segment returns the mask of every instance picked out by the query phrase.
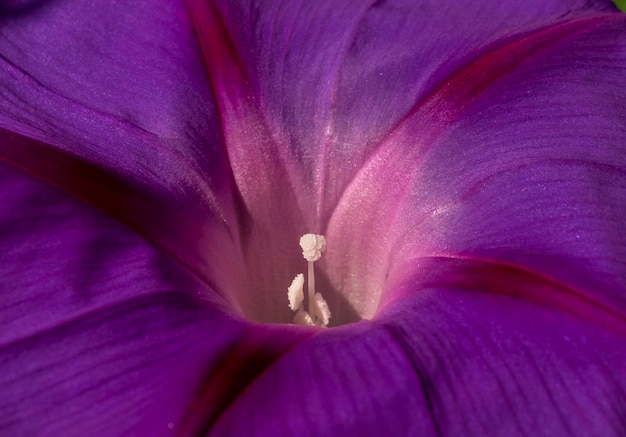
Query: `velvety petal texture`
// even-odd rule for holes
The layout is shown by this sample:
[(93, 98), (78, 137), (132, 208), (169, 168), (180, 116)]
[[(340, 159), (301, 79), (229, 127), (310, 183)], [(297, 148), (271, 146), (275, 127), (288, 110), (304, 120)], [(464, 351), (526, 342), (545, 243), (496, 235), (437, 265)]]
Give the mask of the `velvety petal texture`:
[[(497, 294), (491, 288), (499, 272), (475, 264), (424, 262), (414, 269), (415, 276), (401, 284), (395, 283), (396, 289), (411, 293), (411, 297), (389, 307), (372, 321), (339, 328), (302, 344), (288, 353), (256, 380), (223, 415), (210, 435), (319, 435), (486, 436), (622, 435), (626, 430), (623, 419), (626, 408), (625, 387), (624, 319), (598, 325), (545, 306), (533, 305), (522, 298), (502, 295), (503, 290), (523, 293), (538, 286), (549, 292), (551, 286), (535, 281), (506, 282), (510, 272), (503, 271)], [(260, 401), (271, 394), (270, 401)]]
[[(179, 2), (141, 1), (126, 6), (110, 3), (96, 7), (87, 1), (33, 1), (26, 7), (8, 7), (0, 24), (0, 68), (3, 74), (0, 89), (0, 157), (106, 211), (176, 257), (206, 281), (210, 281), (224, 294), (236, 285), (223, 278), (237, 278), (238, 258), (237, 191), (232, 187), (229, 161), (221, 146), (221, 133), (203, 63), (184, 4)], [(230, 263), (221, 262), (227, 253)]]
[[(453, 1), (145, 0), (97, 4), (83, 0), (15, 1), (0, 6), (0, 406), (0, 434), (84, 436), (268, 436), (386, 435), (429, 436), (625, 435), (626, 431), (626, 236), (626, 124), (626, 19), (609, 0), (482, 1), (463, 5)], [(332, 312), (330, 330), (292, 326), (286, 288), (306, 267), (297, 240), (307, 231), (326, 234), (326, 251), (316, 266), (316, 282)]]
[[(194, 394), (194, 384), (198, 384), (212, 354), (224, 349), (235, 332), (229, 332), (224, 324), (220, 337), (200, 345), (200, 331), (210, 331), (216, 314), (193, 302), (203, 287), (192, 276), (122, 225), (41, 182), (36, 182), (15, 169), (2, 165), (2, 264), (1, 354), (2, 380), (0, 384), (2, 417), (0, 427), (6, 435), (123, 435), (131, 430), (148, 432), (167, 429), (168, 422), (179, 423)], [(183, 352), (194, 359), (182, 360), (176, 356)], [(186, 377), (188, 384), (180, 384)]]
[[(587, 282), (586, 292), (621, 301), (624, 273), (617, 261), (623, 257), (624, 240), (611, 228), (623, 208), (619, 187), (597, 206), (592, 194), (614, 183), (603, 164), (614, 159), (624, 139), (624, 47), (621, 36), (625, 20), (611, 2), (491, 2), (462, 8), (457, 5), (422, 2), (348, 2), (309, 6), (302, 2), (248, 2), (188, 0), (225, 128), (225, 140), (236, 180), (254, 221), (246, 247), (248, 271), (254, 278), (250, 288), (255, 290), (245, 311), (252, 315), (259, 310), (282, 321), (275, 292), (300, 272), (292, 260), (297, 235), (311, 230), (327, 234), (328, 252), (320, 262), (330, 305), (344, 322), (376, 314), (385, 280), (395, 267), (417, 256), (473, 256), (532, 265), (575, 286)], [(571, 256), (590, 267), (565, 279)], [(570, 174), (559, 184), (552, 184), (565, 164)], [(602, 262), (604, 278), (598, 278), (593, 262)], [(590, 217), (588, 208), (604, 210)], [(546, 266), (545, 257), (552, 255), (553, 262)], [(279, 192), (281, 201), (269, 201)]]
[[(234, 130), (225, 140), (235, 162), (275, 165), (261, 158), (275, 150), (288, 173), (275, 176), (293, 187), (294, 197), (317, 198), (315, 214), (305, 199), (298, 202), (308, 224), (326, 233), (329, 248), (322, 261), (330, 305), (344, 317), (373, 317), (373, 324), (336, 330), (299, 346), (261, 376), (216, 424), (215, 435), (267, 434), (346, 435), (619, 435), (624, 432), (623, 363), (625, 274), (623, 226), (624, 176), (626, 47), (622, 37), (626, 22), (610, 2), (562, 2), (527, 4), (500, 2), (464, 7), (416, 2), (347, 3), (310, 8), (303, 2), (190, 2), (224, 123)], [(264, 206), (252, 213), (269, 223), (288, 223)], [(253, 174), (233, 168), (239, 186), (255, 186)], [(250, 204), (265, 196), (252, 190)], [(248, 121), (263, 115), (263, 127)], [(261, 402), (270, 391), (275, 402)]]
[[(0, 333), (0, 429), (3, 435), (123, 436), (168, 435), (206, 422), (219, 413), (246, 384), (294, 343), (311, 334), (266, 328), (259, 331), (228, 316), (221, 298), (176, 261), (155, 248), (126, 226), (60, 191), (3, 164), (0, 168), (0, 228), (2, 232), (0, 324), (3, 328)], [(220, 382), (212, 385), (209, 395), (202, 393), (207, 380)]]
[(96, 6), (83, 2), (53, 1), (3, 5), (0, 38), (0, 122), (2, 263), (0, 357), (1, 435), (125, 436), (170, 435), (204, 428), (243, 387), (287, 348), (311, 333), (267, 328), (259, 331), (233, 318), (238, 304), (228, 294), (240, 275), (236, 190), (231, 185), (230, 165), (220, 146), (220, 131), (196, 40), (184, 4), (151, 2)]
[[(491, 260), (524, 268), (547, 275), (586, 295), (624, 310), (624, 260), (626, 242), (620, 230), (625, 206), (622, 151), (625, 137), (623, 72), (626, 67), (625, 48), (618, 34), (624, 27), (623, 15), (605, 15), (555, 26), (505, 46), (473, 62), (424, 103), (378, 148), (343, 198), (329, 227), (340, 232), (349, 221), (362, 220), (370, 231), (379, 234), (396, 222), (386, 234), (394, 259), (378, 273), (381, 282), (395, 267), (421, 256), (443, 256)], [(369, 191), (370, 207), (380, 211), (374, 216), (364, 216), (363, 191)], [(354, 232), (341, 232), (343, 242), (358, 242)], [(382, 178), (392, 163), (397, 163), (395, 174)], [(603, 52), (601, 60), (594, 54)]]

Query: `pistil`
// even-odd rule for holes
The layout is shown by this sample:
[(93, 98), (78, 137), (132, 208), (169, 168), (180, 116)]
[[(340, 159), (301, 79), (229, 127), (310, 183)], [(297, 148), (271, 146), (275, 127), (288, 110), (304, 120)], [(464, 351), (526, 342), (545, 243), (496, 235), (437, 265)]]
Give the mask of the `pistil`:
[(326, 241), (324, 235), (310, 234), (305, 234), (300, 239), (300, 244), (303, 256), (308, 262), (307, 282), (307, 309), (304, 308), (304, 275), (301, 273), (296, 276), (288, 288), (288, 294), (289, 306), (292, 311), (296, 311), (293, 321), (295, 324), (324, 327), (328, 325), (331, 314), (327, 304), (320, 293), (315, 293), (314, 263), (319, 260), (326, 247)]

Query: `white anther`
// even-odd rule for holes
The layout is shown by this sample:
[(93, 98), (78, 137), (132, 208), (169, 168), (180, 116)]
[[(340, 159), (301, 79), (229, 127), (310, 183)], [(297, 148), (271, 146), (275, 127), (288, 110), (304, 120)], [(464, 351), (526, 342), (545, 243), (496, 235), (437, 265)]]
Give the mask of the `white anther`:
[(291, 284), (288, 288), (288, 292), (289, 308), (293, 311), (300, 309), (302, 302), (304, 298), (304, 293), (303, 289), (304, 285), (304, 274), (298, 274), (293, 280)]
[(300, 239), (299, 243), (303, 251), (302, 254), (305, 259), (310, 262), (314, 262), (320, 259), (322, 253), (324, 252), (326, 244), (325, 238), (323, 235), (311, 234), (304, 234)]
[(309, 310), (313, 316), (313, 318), (317, 325), (326, 326), (328, 325), (331, 314), (327, 303), (319, 292), (314, 295), (314, 303), (313, 308), (310, 308)]
[(301, 310), (295, 314), (295, 315), (293, 319), (293, 323), (298, 325), (307, 326), (314, 326), (316, 325), (312, 318), (311, 317), (308, 312)]

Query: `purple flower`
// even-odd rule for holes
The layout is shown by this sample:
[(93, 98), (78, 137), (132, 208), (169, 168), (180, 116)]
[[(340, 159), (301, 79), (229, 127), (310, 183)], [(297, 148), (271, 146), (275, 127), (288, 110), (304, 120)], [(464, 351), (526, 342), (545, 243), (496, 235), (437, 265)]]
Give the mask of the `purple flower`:
[[(0, 435), (17, 436), (299, 435), (448, 436), (626, 435), (626, 20), (608, 0), (453, 1), (150, 0), (95, 2), (76, 0), (9, 0), (0, 7)], [(286, 292), (294, 277), (308, 268), (297, 242), (307, 232), (326, 235), (325, 252), (316, 264), (316, 285), (331, 312), (330, 329), (292, 325), (295, 294)]]

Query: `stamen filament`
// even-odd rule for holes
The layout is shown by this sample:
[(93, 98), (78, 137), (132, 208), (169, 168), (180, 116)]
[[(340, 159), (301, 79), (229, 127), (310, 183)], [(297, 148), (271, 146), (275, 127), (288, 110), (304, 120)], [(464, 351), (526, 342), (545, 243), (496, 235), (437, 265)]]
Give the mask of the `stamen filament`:
[(308, 309), (309, 314), (313, 315), (314, 301), (315, 289), (314, 266), (314, 261), (308, 261), (308, 273), (307, 277), (308, 287), (308, 306), (307, 311)]

